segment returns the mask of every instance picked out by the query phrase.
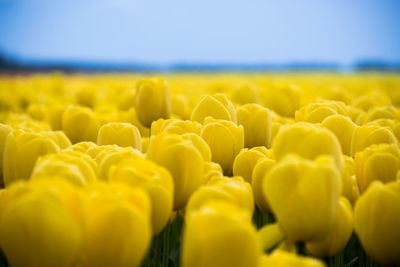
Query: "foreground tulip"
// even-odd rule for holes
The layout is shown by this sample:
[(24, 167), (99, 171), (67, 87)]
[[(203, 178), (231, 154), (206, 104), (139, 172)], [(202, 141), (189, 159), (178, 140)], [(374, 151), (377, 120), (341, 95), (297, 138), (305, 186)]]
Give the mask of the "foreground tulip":
[(299, 267), (325, 267), (326, 265), (321, 261), (317, 259), (312, 258), (298, 255), (281, 250), (275, 250), (272, 254), (267, 256), (265, 255), (261, 257), (258, 267), (290, 267), (294, 266)]
[(242, 149), (238, 155), (236, 157), (233, 164), (233, 174), (236, 176), (242, 176), (247, 182), (252, 183), (252, 173), (254, 168), (259, 160), (260, 160), (267, 157), (266, 155), (269, 151), (264, 147), (255, 147), (251, 149)]
[(344, 155), (349, 155), (351, 154), (351, 147), (352, 137), (355, 130), (356, 126), (349, 117), (346, 117), (342, 115), (334, 115), (327, 117), (322, 121), (321, 126), (326, 128), (333, 132), (335, 134), (339, 141)]
[(273, 212), (287, 237), (291, 241), (309, 241), (318, 240), (324, 237), (329, 231), (333, 225), (336, 212), (336, 208), (339, 196), (341, 192), (341, 183), (340, 174), (335, 166), (335, 162), (331, 156), (321, 156), (312, 161), (292, 155), (288, 155), (279, 162), (269, 172), (263, 183), (263, 191)]
[(62, 116), (62, 129), (71, 141), (74, 144), (83, 141), (89, 141), (96, 142), (98, 131), (100, 124), (95, 118), (93, 113), (91, 109), (84, 107), (73, 106), (69, 106), (64, 112)]
[(83, 266), (94, 266), (99, 267), (104, 266), (139, 266), (145, 255), (150, 244), (151, 236), (151, 230), (150, 215), (151, 209), (149, 196), (143, 191), (139, 189), (135, 189), (123, 184), (94, 184), (87, 189), (89, 194), (86, 203), (85, 225), (84, 229), (85, 237), (85, 242)]
[(136, 92), (135, 105), (137, 117), (142, 124), (147, 127), (150, 127), (151, 123), (156, 120), (162, 118), (167, 119), (170, 117), (171, 109), (171, 105), (170, 92), (166, 81), (162, 78), (154, 78), (150, 79), (143, 79), (138, 81), (136, 85)]
[(116, 181), (125, 183), (134, 187), (139, 187), (145, 190), (149, 194), (151, 201), (152, 213), (151, 217), (152, 223), (153, 233), (158, 234), (164, 227), (168, 221), (169, 218), (172, 211), (174, 190), (173, 180), (168, 170), (156, 164), (149, 160), (141, 158), (137, 158), (133, 159), (127, 159), (112, 167), (109, 173), (108, 179), (111, 181)]
[(273, 152), (277, 160), (281, 160), (285, 156), (290, 153), (295, 153), (302, 157), (312, 160), (321, 155), (331, 155), (335, 161), (337, 167), (341, 170), (343, 163), (342, 152), (340, 144), (336, 136), (329, 130), (307, 123), (295, 123), (295, 124), (286, 126), (278, 133), (272, 145)]
[(62, 266), (67, 267), (74, 266), (78, 263), (79, 252), (81, 248), (81, 231), (78, 223), (71, 211), (77, 210), (71, 200), (78, 200), (67, 192), (71, 189), (67, 183), (54, 183), (50, 186), (45, 186), (41, 185), (36, 187), (16, 183), (7, 190), (10, 198), (2, 209), (0, 223), (0, 244), (7, 258), (9, 265), (17, 267)]
[(253, 170), (252, 175), (252, 187), (253, 189), (255, 202), (258, 208), (264, 213), (270, 213), (271, 211), (268, 201), (265, 194), (263, 192), (263, 184), (266, 177), (270, 170), (275, 166), (276, 162), (276, 161), (269, 158), (263, 158), (258, 161), (257, 162)]
[(207, 95), (202, 97), (199, 102), (193, 110), (191, 117), (191, 120), (196, 121), (202, 124), (206, 117), (211, 117), (215, 119), (226, 120), (236, 122), (236, 112), (233, 105), (229, 99), (223, 94), (217, 94), (213, 96)]
[(141, 151), (141, 137), (139, 131), (136, 127), (131, 124), (127, 123), (109, 123), (100, 127), (97, 138), (97, 145), (108, 145), (115, 144), (124, 147), (130, 146)]
[(349, 201), (345, 198), (341, 197), (338, 204), (333, 226), (332, 227), (327, 235), (322, 239), (315, 242), (310, 242), (306, 244), (306, 248), (312, 255), (320, 257), (329, 257), (334, 255), (340, 252), (344, 249), (350, 238), (352, 234), (353, 230), (353, 213), (351, 205)]
[(152, 137), (149, 149), (146, 157), (150, 159), (156, 163), (168, 169), (172, 176), (174, 181), (174, 211), (184, 207), (189, 197), (204, 181), (204, 160), (203, 156), (190, 139), (184, 139), (182, 136), (165, 133)]
[(235, 125), (233, 122), (221, 120), (205, 119), (205, 124), (201, 132), (201, 136), (208, 144), (212, 154), (212, 161), (216, 162), (221, 165), (225, 175), (231, 175), (232, 171), (233, 163), (236, 156), (244, 146), (244, 134), (243, 127)]
[(244, 130), (244, 136), (245, 140), (244, 145), (245, 147), (250, 148), (258, 146), (263, 146), (270, 147), (271, 137), (272, 122), (271, 115), (269, 110), (257, 104), (247, 104), (238, 108), (237, 113), (237, 118), (238, 124), (243, 126)]
[(354, 215), (355, 230), (364, 248), (369, 256), (380, 264), (391, 265), (400, 265), (400, 248), (399, 244), (400, 236), (400, 181), (392, 182), (385, 185), (381, 182), (377, 181), (371, 184), (365, 193), (361, 195), (355, 206)]
[(31, 132), (26, 132), (22, 130), (16, 130), (8, 135), (6, 140), (4, 152), (4, 179), (5, 185), (7, 185), (14, 181), (21, 179), (28, 179), (30, 176), (35, 163), (40, 156), (50, 153), (55, 153), (59, 152), (59, 148), (54, 141), (40, 134)]
[(255, 229), (248, 220), (248, 212), (226, 202), (212, 202), (193, 213), (186, 219), (182, 242), (181, 259), (181, 263), (183, 267), (228, 267), (232, 266), (239, 267), (257, 266), (259, 258), (261, 255), (261, 246), (256, 233)]
[(378, 145), (373, 145), (360, 152), (355, 155), (355, 168), (357, 180), (360, 187), (361, 192), (364, 192), (372, 181), (379, 180), (385, 183), (396, 180), (397, 173), (400, 169), (400, 151), (397, 145), (393, 144), (382, 144)]

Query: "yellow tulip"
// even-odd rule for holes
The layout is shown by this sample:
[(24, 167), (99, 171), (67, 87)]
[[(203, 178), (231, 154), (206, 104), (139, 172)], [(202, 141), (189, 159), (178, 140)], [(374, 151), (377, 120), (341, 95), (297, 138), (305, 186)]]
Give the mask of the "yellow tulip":
[(54, 141), (38, 133), (28, 132), (21, 130), (16, 130), (8, 134), (5, 145), (4, 154), (4, 163), (3, 167), (4, 173), (4, 183), (7, 185), (14, 181), (21, 179), (28, 179), (30, 176), (35, 163), (40, 156), (51, 153), (59, 153), (59, 148)]
[(290, 267), (294, 266), (299, 267), (327, 267), (323, 261), (309, 257), (302, 256), (281, 250), (275, 250), (272, 254), (268, 255), (263, 255), (260, 260), (258, 267)]
[(398, 242), (400, 238), (400, 182), (398, 181), (389, 183), (385, 185), (381, 182), (377, 181), (371, 184), (365, 193), (361, 195), (355, 206), (354, 217), (355, 230), (364, 248), (369, 256), (380, 264), (388, 265), (392, 264), (396, 265), (400, 265), (400, 247)]
[(171, 104), (172, 114), (176, 115), (185, 120), (189, 119), (190, 118), (189, 107), (188, 101), (186, 96), (182, 94), (173, 94), (171, 97)]
[(44, 121), (45, 121), (50, 125), (52, 130), (57, 131), (62, 130), (62, 115), (64, 112), (66, 108), (63, 104), (55, 104), (48, 107), (47, 108), (46, 112), (44, 115)]
[(97, 140), (97, 145), (106, 145), (115, 144), (124, 147), (130, 146), (141, 151), (141, 137), (139, 131), (136, 127), (131, 124), (127, 123), (108, 123), (108, 124), (101, 126), (98, 133)]
[(255, 103), (259, 103), (260, 99), (258, 89), (255, 85), (248, 83), (242, 83), (235, 87), (232, 91), (232, 101), (241, 105)]
[(226, 120), (231, 121), (236, 123), (236, 112), (234, 107), (231, 101), (227, 99), (227, 97), (223, 94), (216, 94), (213, 96), (207, 95), (203, 96), (193, 110), (191, 116), (191, 120), (196, 122), (202, 123), (206, 117), (211, 117), (215, 119)]
[(257, 104), (247, 104), (238, 108), (237, 113), (237, 118), (238, 124), (243, 126), (244, 130), (244, 140), (245, 138), (244, 146), (248, 148), (259, 146), (263, 146), (270, 147), (272, 125), (271, 112), (267, 109)]
[(77, 103), (80, 105), (85, 106), (92, 108), (94, 105), (96, 101), (96, 88), (94, 88), (91, 86), (85, 86), (78, 89), (75, 95)]
[(351, 147), (352, 137), (355, 130), (356, 126), (349, 117), (346, 117), (342, 115), (334, 115), (327, 117), (322, 121), (321, 126), (326, 128), (333, 132), (339, 140), (344, 155), (350, 155), (351, 151)]
[(332, 227), (327, 235), (323, 239), (313, 242), (306, 243), (306, 248), (312, 255), (320, 257), (329, 257), (334, 255), (340, 252), (344, 249), (350, 238), (352, 234), (353, 230), (353, 211), (350, 202), (346, 198), (342, 197), (339, 200), (333, 226)]
[(74, 144), (83, 141), (89, 141), (96, 142), (99, 126), (99, 122), (95, 118), (93, 112), (89, 108), (83, 107), (73, 106), (69, 106), (64, 112), (62, 116), (62, 129), (71, 141)]
[(182, 134), (181, 136), (184, 140), (188, 140), (192, 142), (192, 143), (197, 149), (201, 154), (204, 160), (210, 162), (212, 157), (211, 152), (211, 151), (208, 145), (199, 135), (192, 133), (185, 133), (187, 134)]
[(296, 111), (300, 106), (300, 94), (301, 96), (300, 90), (296, 85), (290, 84), (279, 84), (271, 87), (265, 88), (262, 92), (261, 97), (261, 101), (262, 105), (278, 113), (279, 115), (289, 117), (293, 117)]
[(266, 196), (263, 192), (263, 185), (264, 181), (267, 176), (268, 172), (275, 166), (276, 162), (276, 161), (266, 157), (259, 160), (254, 167), (252, 174), (252, 187), (254, 195), (255, 202), (257, 206), (262, 212), (267, 214), (271, 212), (271, 209), (268, 203)]
[(218, 177), (222, 177), (223, 176), (223, 172), (221, 166), (217, 163), (210, 161), (205, 161), (204, 170), (204, 183), (206, 183), (212, 178), (216, 176)]
[(200, 135), (201, 130), (202, 126), (201, 124), (195, 121), (172, 119), (165, 120), (163, 119), (157, 119), (159, 120), (153, 122), (151, 126), (151, 135), (156, 135), (165, 132), (177, 134), (194, 133)]
[(42, 135), (47, 137), (51, 139), (58, 145), (60, 149), (64, 149), (69, 147), (72, 145), (71, 142), (65, 134), (64, 132), (60, 131), (44, 131), (46, 132), (41, 132)]
[(360, 152), (355, 155), (355, 167), (357, 180), (360, 187), (361, 192), (364, 192), (368, 187), (371, 182), (375, 180), (379, 180), (385, 183), (396, 180), (396, 175), (400, 167), (400, 151), (397, 145), (391, 144), (382, 144), (378, 145), (373, 145)]
[(66, 266), (64, 267), (74, 266), (78, 263), (82, 240), (80, 225), (72, 213), (76, 209), (75, 205), (81, 201), (77, 198), (68, 192), (70, 189), (68, 184), (58, 182), (51, 185), (42, 185), (32, 186), (28, 184), (22, 184), (14, 183), (6, 192), (8, 200), (2, 199), (8, 203), (2, 207), (0, 223), (0, 244), (7, 258), (8, 262), (11, 266), (21, 267), (38, 266)]
[(190, 139), (185, 139), (181, 136), (173, 134), (163, 133), (156, 136), (151, 136), (150, 145), (147, 153), (147, 157), (156, 163), (168, 169), (173, 177), (174, 183), (174, 210), (178, 210), (184, 207), (189, 197), (204, 181), (204, 157)]
[(0, 123), (0, 187), (2, 187), (4, 186), (3, 173), (3, 166), (4, 156), (4, 152), (6, 141), (8, 134), (12, 132), (13, 131), (11, 127), (7, 125)]
[(83, 266), (94, 266), (98, 267), (105, 266), (139, 266), (145, 255), (150, 244), (151, 236), (151, 227), (150, 216), (151, 208), (149, 196), (145, 192), (140, 189), (135, 189), (123, 184), (107, 184), (99, 183), (91, 185), (87, 190), (88, 194), (86, 202), (86, 207), (84, 231), (85, 245), (84, 249)]
[(268, 173), (262, 185), (264, 193), (272, 210), (286, 235), (290, 241), (314, 241), (322, 238), (327, 234), (334, 222), (334, 218), (336, 211), (337, 202), (341, 192), (341, 183), (340, 172), (337, 170), (334, 159), (330, 156), (322, 156), (318, 157), (313, 161), (293, 155), (288, 155), (275, 165)]
[(141, 158), (135, 158), (133, 159), (127, 159), (112, 167), (109, 173), (108, 179), (111, 181), (119, 181), (130, 185), (134, 187), (138, 187), (144, 189), (149, 194), (151, 201), (152, 213), (151, 217), (152, 223), (153, 233), (158, 234), (164, 227), (168, 221), (169, 218), (172, 211), (174, 188), (173, 180), (168, 170), (148, 160)]
[(347, 116), (348, 114), (345, 104), (343, 102), (329, 101), (331, 102), (311, 103), (301, 108), (295, 113), (295, 117), (296, 121), (301, 121), (313, 123), (320, 123), (326, 118), (333, 115), (338, 115), (336, 114)]
[(71, 147), (66, 148), (65, 151), (78, 151), (84, 153), (86, 153), (88, 150), (89, 149), (93, 147), (97, 147), (96, 143), (83, 141), (70, 146)]
[(147, 127), (150, 127), (151, 123), (156, 120), (162, 118), (167, 119), (170, 117), (171, 109), (171, 105), (170, 92), (166, 81), (162, 78), (154, 78), (150, 79), (145, 79), (139, 80), (136, 84), (136, 92), (135, 105), (137, 117), (142, 124)]
[(221, 165), (225, 175), (229, 175), (233, 173), (232, 172), (233, 162), (236, 156), (244, 146), (244, 134), (243, 127), (235, 125), (233, 122), (229, 121), (209, 119), (205, 119), (205, 124), (201, 132), (201, 136), (208, 144), (212, 154), (212, 161), (213, 161)]
[(343, 163), (342, 152), (340, 144), (336, 136), (329, 130), (307, 123), (303, 123), (301, 122), (286, 126), (280, 130), (273, 143), (272, 148), (275, 156), (278, 161), (290, 153), (295, 153), (302, 157), (312, 160), (321, 155), (331, 155), (335, 161), (337, 167), (341, 170)]
[(257, 266), (259, 258), (261, 255), (261, 245), (258, 239), (255, 228), (248, 220), (248, 212), (226, 202), (213, 202), (204, 206), (197, 211), (192, 213), (185, 221), (185, 226), (182, 239), (181, 261), (182, 267), (240, 267)]
[(382, 107), (378, 107), (372, 108), (365, 113), (359, 118), (359, 122), (360, 124), (364, 124), (380, 119), (394, 119), (398, 120), (400, 119), (396, 111), (396, 108), (392, 106), (384, 106)]
[[(242, 176), (247, 182), (252, 183), (252, 173), (254, 168), (259, 160), (261, 160), (266, 157), (267, 149), (264, 147), (257, 147), (250, 149), (250, 150), (246, 148), (241, 150), (240, 152), (235, 158), (233, 165), (233, 175), (238, 176)], [(265, 151), (260, 150), (265, 148)]]

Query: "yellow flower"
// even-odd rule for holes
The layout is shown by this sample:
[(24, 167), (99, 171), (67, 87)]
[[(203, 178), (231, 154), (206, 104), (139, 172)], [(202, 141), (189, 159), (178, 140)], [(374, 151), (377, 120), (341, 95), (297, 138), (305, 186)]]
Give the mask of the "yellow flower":
[(2, 199), (3, 207), (2, 205), (0, 224), (0, 244), (7, 258), (8, 262), (11, 266), (21, 267), (38, 266), (62, 266), (69, 267), (77, 264), (82, 241), (81, 234), (81, 229), (78, 221), (73, 212), (79, 210), (80, 202), (80, 198), (68, 184), (60, 181), (54, 181), (50, 184), (41, 182), (36, 185), (24, 184), (15, 183), (7, 189), (5, 199)]
[(96, 88), (95, 88), (92, 86), (83, 86), (77, 90), (75, 95), (77, 103), (80, 105), (85, 106), (92, 108), (94, 105), (96, 101)]
[(356, 126), (349, 117), (346, 117), (342, 115), (334, 115), (327, 117), (322, 121), (321, 126), (326, 128), (333, 132), (339, 140), (344, 155), (350, 155), (351, 151), (351, 147), (352, 137), (355, 130)]
[(241, 105), (255, 103), (259, 103), (260, 99), (258, 89), (255, 85), (248, 83), (241, 83), (233, 89), (231, 94), (232, 96), (232, 101)]
[(252, 173), (254, 168), (259, 160), (260, 160), (267, 157), (266, 155), (269, 151), (264, 147), (255, 147), (251, 149), (250, 150), (246, 148), (241, 150), (240, 152), (235, 158), (233, 165), (233, 175), (238, 176), (242, 176), (247, 182), (252, 183)]
[(385, 185), (381, 182), (377, 181), (371, 184), (366, 192), (361, 195), (355, 206), (354, 215), (355, 230), (364, 248), (370, 257), (381, 264), (388, 265), (392, 264), (396, 265), (400, 265), (400, 248), (399, 244), (400, 236), (400, 182), (398, 181), (389, 183)]
[(323, 261), (309, 257), (302, 256), (291, 253), (281, 250), (275, 250), (272, 254), (268, 255), (263, 255), (260, 260), (258, 267), (294, 267), (292, 266), (301, 267), (324, 267), (326, 266)]
[(0, 187), (2, 187), (4, 186), (3, 173), (3, 166), (4, 156), (4, 152), (6, 141), (8, 134), (12, 132), (13, 131), (11, 127), (7, 125), (0, 123)]
[(139, 131), (136, 127), (131, 124), (127, 123), (108, 123), (108, 124), (101, 126), (98, 133), (97, 140), (97, 145), (103, 145), (116, 144), (122, 147), (130, 146), (141, 151), (141, 137)]
[(190, 215), (185, 221), (185, 226), (182, 239), (181, 261), (182, 267), (240, 267), (257, 266), (259, 258), (261, 255), (261, 245), (257, 236), (255, 229), (248, 220), (248, 210), (243, 210), (232, 204), (225, 202), (211, 202)]
[(4, 179), (5, 185), (7, 185), (14, 181), (21, 179), (28, 179), (30, 176), (36, 160), (41, 156), (46, 154), (59, 152), (59, 148), (54, 141), (38, 133), (28, 132), (21, 130), (15, 130), (8, 134), (5, 145), (4, 154), (4, 163), (3, 167), (4, 171)]
[(313, 242), (306, 243), (306, 248), (312, 255), (320, 257), (329, 257), (334, 255), (340, 252), (344, 249), (350, 238), (352, 234), (353, 230), (353, 211), (350, 202), (346, 198), (342, 197), (339, 200), (333, 226), (332, 227), (327, 235), (323, 239)]
[(126, 159), (111, 168), (108, 178), (111, 181), (119, 181), (130, 185), (134, 187), (138, 187), (144, 189), (149, 194), (151, 201), (152, 213), (151, 217), (152, 221), (153, 234), (158, 234), (164, 227), (168, 221), (169, 218), (172, 211), (174, 190), (173, 180), (168, 170), (148, 160), (142, 158)]
[(207, 95), (203, 96), (192, 111), (191, 118), (192, 121), (196, 121), (202, 124), (206, 117), (211, 117), (215, 119), (225, 120), (230, 121), (236, 122), (236, 112), (234, 107), (231, 101), (227, 99), (227, 97), (223, 94), (218, 93), (213, 96)]
[(328, 232), (333, 224), (336, 211), (337, 202), (341, 192), (341, 181), (340, 174), (336, 167), (333, 158), (329, 156), (322, 156), (318, 157), (313, 161), (301, 158), (294, 155), (288, 155), (275, 165), (268, 173), (263, 183), (263, 191), (274, 214), (281, 225), (284, 232), (290, 241), (313, 241), (323, 238)]
[(308, 105), (301, 108), (295, 113), (295, 117), (296, 121), (301, 121), (313, 123), (320, 123), (326, 118), (333, 115), (338, 115), (336, 114), (347, 116), (348, 114), (345, 104), (343, 102), (329, 101), (330, 102), (312, 103), (308, 104)]
[(301, 122), (286, 126), (280, 130), (273, 143), (272, 148), (275, 156), (278, 161), (290, 153), (295, 153), (300, 156), (312, 160), (321, 155), (331, 155), (335, 161), (337, 167), (341, 170), (343, 163), (342, 153), (340, 143), (334, 134), (330, 131), (324, 128), (319, 127), (312, 124)]
[(378, 145), (373, 145), (360, 152), (355, 155), (355, 167), (357, 180), (360, 187), (361, 192), (364, 192), (368, 187), (371, 182), (375, 180), (379, 180), (385, 183), (396, 180), (396, 175), (400, 167), (400, 151), (397, 145), (391, 144), (382, 144)]
[(42, 135), (47, 137), (51, 139), (58, 145), (60, 149), (64, 149), (69, 147), (71, 146), (71, 142), (65, 134), (64, 132), (60, 131), (44, 131), (46, 132), (41, 132)]
[(151, 123), (156, 120), (160, 118), (168, 119), (170, 117), (171, 109), (171, 105), (170, 92), (166, 81), (162, 78), (154, 78), (150, 79), (145, 79), (139, 80), (136, 84), (136, 92), (135, 105), (137, 117), (142, 124), (147, 127), (150, 127)]
[(173, 94), (171, 97), (171, 104), (172, 114), (176, 115), (185, 120), (189, 119), (190, 118), (190, 114), (188, 101), (186, 96), (182, 94)]
[(166, 120), (162, 119), (158, 119), (158, 120), (153, 122), (151, 126), (151, 135), (157, 135), (163, 132), (165, 132), (177, 134), (194, 133), (200, 135), (201, 130), (202, 126), (201, 124), (195, 121), (186, 120), (170, 119)]
[(210, 161), (205, 161), (204, 170), (204, 183), (207, 183), (212, 178), (216, 176), (218, 177), (222, 177), (223, 176), (223, 172), (221, 166), (217, 163)]
[(212, 154), (212, 161), (213, 161), (221, 165), (225, 175), (229, 175), (233, 173), (232, 172), (233, 162), (236, 156), (244, 146), (244, 134), (243, 127), (235, 125), (233, 122), (229, 121), (209, 119), (205, 119), (205, 124), (201, 132), (201, 136), (208, 144)]
[(139, 266), (147, 251), (151, 240), (151, 227), (150, 218), (151, 208), (149, 196), (143, 190), (131, 188), (127, 185), (114, 183), (110, 184), (97, 183), (92, 185), (87, 189), (88, 195), (86, 202), (86, 207), (84, 231), (85, 245), (83, 261), (83, 266), (94, 266), (98, 267), (105, 266)]
[(168, 169), (173, 177), (174, 183), (174, 211), (184, 207), (189, 197), (204, 181), (204, 160), (203, 156), (196, 146), (190, 139), (185, 139), (181, 136), (173, 134), (164, 133), (159, 135), (151, 137), (150, 145), (148, 150), (147, 157), (156, 163)]
[(62, 128), (65, 134), (66, 134), (73, 144), (83, 141), (89, 141), (96, 142), (99, 126), (99, 122), (95, 118), (92, 111), (88, 108), (84, 107), (73, 106), (69, 106), (64, 112), (62, 116)]
[(252, 174), (252, 187), (253, 189), (255, 202), (258, 208), (264, 213), (270, 213), (271, 211), (268, 201), (265, 194), (263, 192), (263, 185), (264, 181), (267, 176), (268, 172), (275, 166), (276, 162), (276, 161), (266, 157), (259, 160), (254, 167)]
[(245, 140), (244, 145), (245, 147), (249, 148), (257, 146), (263, 146), (270, 147), (271, 137), (272, 121), (271, 116), (271, 112), (267, 109), (257, 104), (247, 104), (238, 108), (237, 113), (237, 118), (238, 124), (243, 126), (244, 130), (244, 136)]

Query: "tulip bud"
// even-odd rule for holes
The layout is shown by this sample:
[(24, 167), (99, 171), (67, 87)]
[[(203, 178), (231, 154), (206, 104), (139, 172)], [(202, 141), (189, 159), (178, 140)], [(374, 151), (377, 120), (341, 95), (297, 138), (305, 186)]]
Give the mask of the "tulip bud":
[(94, 106), (96, 98), (96, 91), (94, 87), (92, 86), (85, 86), (78, 89), (75, 95), (77, 103), (80, 105), (85, 106), (92, 108)]
[(153, 234), (158, 234), (164, 227), (168, 221), (169, 218), (172, 211), (174, 186), (172, 178), (168, 170), (162, 167), (157, 165), (151, 161), (141, 158), (134, 158), (125, 160), (114, 166), (111, 169), (108, 177), (110, 181), (117, 181), (125, 183), (135, 187), (139, 187), (145, 190), (149, 194), (151, 201), (152, 213), (151, 217), (152, 221)]
[(267, 149), (264, 147), (257, 147), (250, 149), (250, 150), (246, 148), (241, 150), (240, 152), (235, 158), (233, 165), (233, 174), (236, 176), (242, 176), (247, 182), (252, 183), (252, 173), (254, 168), (259, 160), (266, 158)]
[(166, 81), (162, 78), (153, 78), (151, 79), (143, 79), (138, 81), (136, 85), (136, 93), (135, 104), (137, 117), (142, 124), (147, 127), (150, 127), (151, 123), (156, 120), (160, 118), (169, 119), (171, 111), (171, 107), (170, 92)]
[(21, 130), (16, 130), (8, 134), (5, 145), (4, 154), (4, 163), (3, 167), (4, 173), (4, 179), (5, 185), (7, 185), (14, 181), (21, 179), (28, 179), (30, 176), (35, 163), (40, 156), (50, 153), (59, 153), (59, 148), (54, 141), (38, 133), (28, 132)]
[(147, 157), (156, 163), (168, 169), (173, 177), (174, 183), (174, 211), (184, 207), (189, 197), (204, 181), (204, 161), (203, 156), (190, 139), (184, 139), (182, 136), (164, 133), (159, 135), (151, 137), (150, 145), (148, 150)]
[(226, 202), (212, 202), (193, 213), (185, 220), (185, 226), (182, 239), (181, 263), (183, 267), (226, 267), (231, 266), (240, 267), (257, 266), (259, 258), (261, 255), (261, 245), (258, 239), (255, 228), (248, 220), (248, 212)]
[(217, 163), (210, 161), (205, 161), (204, 170), (204, 183), (206, 183), (212, 178), (216, 176), (218, 177), (222, 177), (223, 176), (223, 172), (221, 166)]
[(48, 131), (44, 132), (41, 132), (42, 135), (47, 137), (51, 139), (58, 145), (60, 149), (64, 149), (69, 147), (72, 145), (71, 142), (65, 134), (64, 132), (60, 131)]
[(255, 202), (257, 206), (262, 212), (266, 214), (271, 212), (270, 205), (269, 207), (268, 201), (265, 194), (263, 192), (263, 185), (264, 181), (267, 176), (268, 172), (275, 166), (276, 162), (276, 161), (266, 157), (259, 160), (254, 167), (252, 174), (252, 187), (254, 195)]
[(336, 211), (337, 202), (341, 191), (341, 179), (333, 158), (329, 156), (321, 156), (312, 161), (293, 155), (288, 155), (279, 162), (270, 170), (263, 183), (263, 191), (274, 214), (281, 225), (284, 232), (290, 241), (311, 241), (323, 238), (328, 232), (333, 224)]
[(130, 146), (141, 151), (141, 139), (139, 131), (136, 127), (131, 124), (127, 123), (109, 123), (100, 127), (97, 138), (97, 145), (108, 145), (115, 144), (124, 147)]
[(172, 114), (173, 114), (185, 120), (189, 119), (190, 117), (189, 106), (188, 101), (186, 96), (182, 94), (173, 94), (171, 98), (171, 104)]
[(344, 249), (350, 238), (352, 234), (353, 230), (353, 213), (351, 205), (349, 201), (345, 198), (341, 197), (338, 202), (337, 209), (333, 225), (328, 234), (322, 239), (314, 242), (310, 242), (306, 244), (306, 249), (313, 255), (319, 257), (330, 257), (340, 252)]
[(233, 162), (236, 156), (240, 151), (243, 147), (244, 143), (244, 134), (243, 127), (235, 125), (233, 122), (220, 120), (206, 119), (205, 124), (201, 132), (201, 136), (208, 144), (212, 154), (212, 161), (216, 162), (221, 165), (225, 175), (229, 175), (233, 173), (232, 172)]
[(309, 257), (302, 256), (291, 253), (281, 250), (276, 250), (268, 256), (263, 255), (260, 260), (258, 267), (270, 267), (274, 266), (279, 267), (277, 266), (287, 267), (291, 266), (302, 267), (326, 267), (323, 261)]
[(270, 147), (271, 137), (272, 122), (271, 115), (269, 110), (257, 104), (246, 104), (246, 105), (239, 107), (237, 111), (237, 116), (238, 124), (243, 126), (244, 129), (245, 147), (249, 148), (257, 146), (263, 146)]
[(391, 144), (383, 144), (379, 145), (373, 145), (360, 152), (355, 155), (355, 167), (357, 180), (360, 187), (361, 192), (364, 192), (372, 181), (379, 180), (385, 183), (396, 180), (396, 175), (400, 167), (400, 151), (397, 145)]
[(88, 149), (92, 148), (93, 147), (97, 147), (97, 145), (96, 144), (92, 142), (88, 142), (84, 141), (85, 142), (80, 142), (73, 145), (72, 145), (66, 149), (63, 150), (66, 151), (80, 151), (78, 152), (86, 153)]
[(343, 165), (343, 161), (341, 147), (339, 142), (335, 135), (329, 130), (307, 123), (295, 123), (295, 124), (286, 126), (282, 129), (280, 131), (273, 142), (272, 147), (274, 154), (277, 160), (281, 160), (286, 155), (290, 153), (295, 153), (302, 157), (312, 160), (321, 155), (329, 155), (333, 157), (339, 170), (341, 170)]
[(363, 247), (371, 258), (381, 264), (388, 265), (392, 264), (396, 265), (400, 265), (400, 247), (398, 243), (400, 239), (400, 181), (392, 182), (385, 185), (381, 181), (377, 181), (372, 183), (364, 194), (362, 194), (356, 203), (354, 213), (354, 220), (355, 230), (360, 240)]
[(215, 119), (231, 121), (236, 123), (236, 112), (232, 103), (224, 94), (216, 94), (213, 96), (207, 95), (203, 96), (195, 107), (192, 112), (191, 119), (192, 121), (196, 121), (202, 124), (206, 117), (211, 117)]
[(195, 121), (171, 119), (166, 120), (162, 119), (153, 122), (151, 126), (151, 135), (157, 135), (163, 132), (165, 132), (177, 134), (194, 133), (198, 135), (200, 135), (201, 130), (202, 126), (201, 124)]
[(363, 114), (363, 116), (360, 116), (359, 121), (360, 124), (364, 124), (370, 122), (380, 119), (394, 119), (398, 120), (400, 118), (399, 117), (396, 112), (396, 108), (390, 105), (388, 106), (378, 107), (372, 108), (366, 113)]
[(73, 106), (69, 106), (64, 112), (62, 116), (62, 128), (65, 133), (73, 144), (83, 141), (89, 141), (96, 142), (98, 131), (99, 126), (99, 122), (94, 118), (93, 112), (89, 108), (83, 107)]
[(237, 103), (242, 105), (254, 103), (259, 103), (260, 99), (259, 98), (259, 93), (256, 87), (252, 84), (247, 83), (243, 83), (236, 87), (232, 90), (232, 100)]
[(135, 189), (123, 184), (105, 184), (99, 183), (91, 185), (88, 189), (88, 197), (86, 203), (85, 232), (85, 240), (84, 259), (83, 266), (94, 266), (98, 267), (105, 266), (139, 266), (145, 255), (150, 244), (151, 236), (150, 209), (151, 209), (149, 196), (145, 192), (140, 189)]
[(326, 118), (333, 115), (342, 115), (347, 116), (348, 114), (345, 104), (343, 102), (339, 102), (331, 101), (332, 102), (312, 103), (308, 104), (308, 105), (301, 108), (295, 113), (295, 117), (296, 121), (301, 121), (313, 123), (320, 123)]
[(344, 155), (350, 155), (351, 149), (351, 147), (352, 137), (355, 130), (356, 126), (351, 120), (350, 118), (340, 115), (333, 115), (328, 117), (327, 117), (322, 121), (321, 126), (326, 128), (333, 132), (336, 136), (340, 143)]

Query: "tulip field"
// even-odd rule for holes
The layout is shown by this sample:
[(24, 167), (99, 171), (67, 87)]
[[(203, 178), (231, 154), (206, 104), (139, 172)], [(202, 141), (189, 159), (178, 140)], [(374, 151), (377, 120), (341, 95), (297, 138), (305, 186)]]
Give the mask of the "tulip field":
[(55, 74), (1, 75), (0, 81), (0, 266), (23, 267), (117, 267), (121, 266), (168, 267), (247, 267), (400, 266), (400, 76), (395, 73), (300, 73), (171, 73), (147, 75), (143, 74)]

